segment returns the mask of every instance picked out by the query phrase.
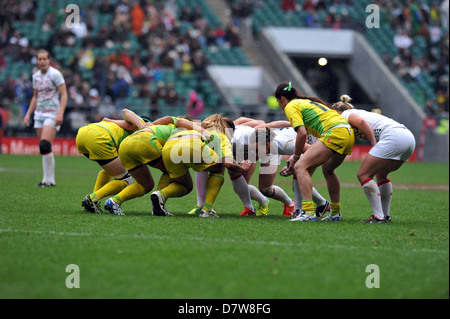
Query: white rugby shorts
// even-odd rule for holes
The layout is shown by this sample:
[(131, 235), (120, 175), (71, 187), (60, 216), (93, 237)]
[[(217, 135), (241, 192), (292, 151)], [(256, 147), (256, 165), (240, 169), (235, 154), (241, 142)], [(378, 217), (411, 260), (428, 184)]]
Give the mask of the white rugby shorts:
[(56, 118), (57, 114), (53, 112), (35, 112), (34, 115), (34, 129), (43, 128), (43, 126), (50, 126), (55, 128), (58, 133), (59, 129), (60, 131), (61, 125), (56, 126)]
[(379, 141), (369, 152), (372, 156), (379, 158), (395, 160), (407, 161), (413, 153), (415, 149), (415, 140), (414, 136), (407, 128), (392, 128), (385, 130), (381, 133)]

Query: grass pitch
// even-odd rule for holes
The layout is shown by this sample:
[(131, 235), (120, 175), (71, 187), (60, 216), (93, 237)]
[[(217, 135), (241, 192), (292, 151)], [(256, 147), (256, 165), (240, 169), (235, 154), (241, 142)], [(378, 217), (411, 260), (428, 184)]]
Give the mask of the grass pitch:
[[(394, 190), (391, 212), (393, 221), (388, 224), (361, 224), (371, 213), (370, 206), (356, 179), (359, 162), (345, 162), (337, 171), (343, 185), (341, 193), (344, 221), (337, 223), (292, 223), (282, 216), (282, 204), (272, 199), (268, 217), (237, 217), (243, 207), (231, 186), (228, 176), (214, 207), (221, 218), (204, 219), (184, 214), (196, 204), (195, 191), (183, 198), (168, 200), (167, 207), (176, 217), (152, 217), (149, 195), (122, 204), (126, 216), (115, 216), (108, 213), (98, 215), (82, 212), (81, 201), (92, 189), (100, 166), (82, 157), (56, 157), (56, 188), (35, 188), (42, 175), (40, 156), (0, 156), (0, 298), (47, 298), (218, 299), (316, 299), (417, 298), (434, 299), (449, 298), (449, 164), (407, 163), (398, 171), (391, 174)], [(65, 268), (73, 263), (79, 267), (79, 288), (67, 288), (66, 279), (73, 274)], [(379, 271), (379, 288), (368, 288), (367, 284), (375, 273), (365, 268), (375, 264)], [(322, 174), (318, 169), (313, 178), (316, 188), (328, 199)], [(292, 195), (291, 179), (278, 177), (276, 183)], [(160, 175), (159, 171), (151, 169), (156, 181)]]

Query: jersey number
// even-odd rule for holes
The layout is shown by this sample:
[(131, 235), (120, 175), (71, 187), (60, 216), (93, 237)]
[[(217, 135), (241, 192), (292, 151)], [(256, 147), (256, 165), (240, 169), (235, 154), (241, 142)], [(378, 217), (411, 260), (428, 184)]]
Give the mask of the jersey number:
[(322, 111), (326, 112), (330, 110), (328, 107), (321, 105), (313, 101), (310, 101), (310, 104), (312, 104), (316, 106), (322, 110)]

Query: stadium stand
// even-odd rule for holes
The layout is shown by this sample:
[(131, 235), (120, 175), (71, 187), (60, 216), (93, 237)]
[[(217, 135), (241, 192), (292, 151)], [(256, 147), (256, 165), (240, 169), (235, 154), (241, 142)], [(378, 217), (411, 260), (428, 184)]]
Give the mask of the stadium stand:
[[(199, 117), (205, 117), (215, 112), (221, 105), (221, 97), (204, 70), (208, 64), (231, 65), (249, 65), (248, 61), (239, 46), (240, 38), (232, 25), (222, 26), (214, 13), (204, 0), (196, 1), (179, 0), (173, 1), (138, 1), (86, 0), (76, 1), (80, 10), (81, 20), (79, 25), (68, 29), (68, 13), (65, 9), (74, 1), (66, 0), (44, 1), (15, 1), (3, 0), (0, 12), (0, 18), (2, 39), (0, 50), (0, 80), (3, 84), (0, 93), (1, 105), (11, 115), (8, 125), (20, 131), (22, 117), (31, 98), (31, 75), (34, 69), (34, 54), (38, 48), (47, 49), (53, 58), (53, 63), (64, 73), (69, 95), (68, 113), (75, 112), (69, 118), (79, 119), (70, 127), (63, 127), (64, 131), (73, 131), (83, 122), (78, 120), (83, 117), (86, 122), (98, 120), (106, 116), (119, 117), (121, 107), (128, 107), (140, 114), (155, 117), (168, 114), (185, 115), (189, 92), (194, 91), (204, 102), (204, 111)], [(115, 105), (115, 112), (111, 112), (109, 104)]]
[[(418, 104), (423, 107), (427, 114), (443, 118), (448, 118), (449, 39), (448, 14), (448, 1), (438, 1), (434, 0), (414, 1), (407, 0), (397, 1), (381, 0), (377, 1), (365, 0), (354, 1), (350, 0), (282, 0), (278, 1), (255, 1), (252, 23), (253, 33), (256, 37), (265, 26), (343, 29), (353, 29), (363, 34), (366, 39), (408, 90)], [(371, 4), (379, 5), (380, 11), (382, 28), (374, 28), (368, 33), (364, 22), (367, 16), (366, 7)], [(231, 8), (244, 0), (227, 0)]]

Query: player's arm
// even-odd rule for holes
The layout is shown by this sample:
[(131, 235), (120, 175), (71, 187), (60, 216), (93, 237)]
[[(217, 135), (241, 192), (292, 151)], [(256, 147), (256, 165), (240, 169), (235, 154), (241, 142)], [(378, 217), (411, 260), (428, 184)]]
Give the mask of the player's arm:
[(302, 153), (306, 152), (305, 148), (307, 136), (306, 128), (302, 125), (296, 128), (297, 132), (296, 140), (295, 144), (294, 153), (290, 159), (288, 161), (290, 169), (293, 170), (293, 168), (295, 164), (299, 159)]
[(57, 87), (60, 95), (60, 108), (56, 118), (55, 123), (57, 125), (61, 125), (63, 122), (64, 114), (65, 112), (68, 99), (67, 88), (66, 90), (66, 85), (67, 84), (63, 83)]
[(189, 130), (194, 130), (200, 132), (203, 137), (207, 140), (209, 141), (211, 139), (211, 135), (210, 134), (206, 129), (202, 128), (200, 124), (188, 120), (182, 119), (177, 119), (175, 126), (178, 128), (183, 128)]
[(372, 129), (368, 123), (362, 117), (357, 114), (351, 113), (348, 118), (348, 121), (350, 125), (358, 128), (367, 138), (373, 147), (377, 142), (375, 136)]
[(36, 89), (33, 90), (33, 95), (29, 105), (29, 107), (24, 117), (23, 122), (25, 126), (29, 127), (30, 125), (29, 120), (32, 113), (33, 113), (37, 106), (37, 97), (38, 93)]
[(131, 131), (135, 131), (137, 129), (135, 125), (124, 120), (120, 120), (112, 119), (105, 117), (101, 120), (103, 121), (110, 122), (114, 123), (125, 130)]
[(245, 117), (240, 117), (232, 122), (236, 125), (245, 125), (245, 123), (253, 120), (253, 119)]
[[(123, 127), (117, 123), (115, 124), (117, 124), (123, 128), (130, 131), (133, 131), (137, 129), (141, 129), (146, 127), (149, 125), (146, 125), (138, 115), (132, 111), (128, 109), (123, 109), (122, 111), (122, 115), (124, 119), (127, 123), (131, 124), (133, 126), (128, 126), (128, 128)], [(148, 122), (152, 125), (153, 123)]]
[(234, 158), (229, 156), (226, 156), (222, 158), (222, 163), (225, 167), (226, 168), (234, 173), (243, 173), (247, 171), (250, 167), (251, 166), (251, 162), (247, 160), (245, 160), (241, 163), (240, 164), (236, 162)]
[[(291, 127), (291, 123), (288, 121), (283, 121), (279, 120), (281, 121), (273, 121), (266, 124), (265, 125), (266, 128), (274, 128), (272, 129), (280, 128)], [(255, 129), (259, 128), (260, 127), (255, 127)]]
[(249, 118), (243, 117), (241, 117), (232, 122), (236, 125), (245, 125), (250, 127), (255, 128), (258, 126), (261, 127), (265, 127), (266, 123), (265, 122), (261, 120), (257, 120)]
[(165, 125), (174, 124), (174, 121), (172, 116), (165, 116), (158, 119), (153, 122), (152, 121), (152, 125)]

